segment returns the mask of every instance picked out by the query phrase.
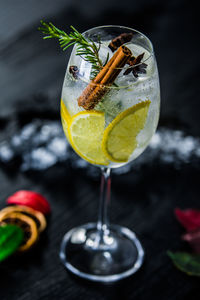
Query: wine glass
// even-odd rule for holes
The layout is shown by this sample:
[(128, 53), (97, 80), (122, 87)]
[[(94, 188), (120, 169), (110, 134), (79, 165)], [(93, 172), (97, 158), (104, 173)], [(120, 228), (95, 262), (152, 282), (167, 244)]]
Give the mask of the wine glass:
[(85, 31), (83, 35), (89, 42), (93, 41), (98, 49), (99, 57), (103, 64), (101, 70), (96, 70), (92, 64), (85, 60), (83, 56), (77, 55), (77, 46), (75, 45), (70, 57), (63, 84), (61, 104), (61, 116), (64, 132), (69, 142), (78, 155), (90, 163), (100, 168), (102, 173), (100, 203), (97, 223), (89, 223), (72, 229), (66, 233), (61, 244), (60, 257), (67, 269), (80, 277), (93, 281), (110, 283), (124, 278), (133, 274), (141, 267), (144, 256), (144, 251), (140, 242), (134, 233), (126, 227), (110, 224), (108, 220), (107, 209), (110, 198), (111, 179), (110, 177), (111, 169), (120, 167), (135, 159), (142, 153), (149, 143), (156, 129), (158, 123), (160, 106), (160, 93), (158, 72), (152, 44), (145, 35), (133, 29), (121, 26), (101, 26)]

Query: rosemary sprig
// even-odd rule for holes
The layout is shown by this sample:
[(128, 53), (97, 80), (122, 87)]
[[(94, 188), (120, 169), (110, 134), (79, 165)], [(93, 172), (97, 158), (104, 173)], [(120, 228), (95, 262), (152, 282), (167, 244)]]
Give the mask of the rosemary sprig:
[(100, 38), (98, 38), (98, 46), (90, 39), (88, 40), (72, 26), (69, 27), (73, 30), (68, 34), (64, 31), (59, 29), (51, 23), (47, 23), (41, 20), (41, 22), (42, 26), (38, 28), (44, 35), (43, 39), (48, 39), (55, 38), (59, 40), (60, 45), (63, 50), (65, 50), (69, 47), (75, 44), (77, 45), (77, 48), (76, 55), (80, 56), (86, 61), (92, 64), (92, 76), (96, 76), (96, 75), (103, 66), (103, 64), (99, 56), (99, 52), (101, 44)]

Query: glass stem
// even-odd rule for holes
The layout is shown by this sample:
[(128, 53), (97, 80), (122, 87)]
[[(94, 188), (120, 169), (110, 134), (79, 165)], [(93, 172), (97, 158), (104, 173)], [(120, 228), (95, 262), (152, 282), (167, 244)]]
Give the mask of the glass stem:
[(109, 233), (108, 222), (108, 218), (107, 213), (108, 205), (110, 201), (111, 181), (110, 172), (111, 174), (111, 170), (110, 168), (106, 168), (102, 167), (101, 170), (102, 175), (101, 176), (101, 186), (100, 195), (99, 212), (98, 217), (97, 228), (100, 234), (100, 238), (102, 241), (103, 236), (108, 234)]

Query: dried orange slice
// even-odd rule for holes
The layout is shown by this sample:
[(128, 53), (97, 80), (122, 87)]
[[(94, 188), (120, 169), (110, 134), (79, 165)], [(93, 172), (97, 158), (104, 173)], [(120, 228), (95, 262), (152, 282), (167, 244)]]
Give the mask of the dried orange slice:
[(0, 217), (0, 225), (7, 224), (13, 224), (19, 226), (24, 232), (24, 237), (23, 241), (21, 245), (18, 249), (20, 251), (25, 251), (29, 249), (37, 240), (39, 235), (35, 221), (29, 217), (19, 212), (12, 212), (7, 215)]
[(25, 215), (26, 215), (35, 221), (37, 228), (40, 234), (45, 229), (47, 224), (44, 216), (42, 213), (31, 208), (26, 206), (16, 205), (12, 205), (14, 206), (9, 206), (5, 208), (0, 211), (0, 219), (3, 217), (7, 216), (11, 213), (15, 212), (19, 212)]

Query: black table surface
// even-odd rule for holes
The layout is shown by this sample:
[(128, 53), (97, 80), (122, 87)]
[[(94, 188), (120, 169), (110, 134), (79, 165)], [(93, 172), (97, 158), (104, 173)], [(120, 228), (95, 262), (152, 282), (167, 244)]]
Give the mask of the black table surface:
[[(5, 207), (5, 199), (17, 190), (28, 189), (42, 193), (51, 203), (52, 213), (48, 220), (48, 229), (35, 247), (27, 253), (9, 258), (0, 265), (0, 300), (69, 299), (96, 299), (175, 300), (198, 299), (200, 292), (199, 279), (185, 274), (175, 268), (166, 253), (168, 251), (189, 250), (180, 238), (183, 230), (174, 218), (174, 207), (186, 208), (190, 207), (199, 208), (199, 178), (200, 172), (199, 161), (188, 161), (178, 166), (171, 164), (163, 164), (155, 159), (153, 164), (148, 163), (137, 171), (132, 170), (121, 175), (113, 174), (112, 183), (112, 200), (110, 210), (110, 218), (112, 222), (125, 226), (135, 231), (142, 242), (146, 253), (145, 261), (140, 271), (133, 276), (118, 283), (107, 285), (93, 283), (78, 279), (67, 272), (60, 262), (58, 254), (61, 241), (66, 231), (77, 225), (96, 220), (98, 204), (99, 181), (91, 176), (85, 174), (85, 170), (80, 170), (68, 164), (57, 164), (43, 172), (22, 172), (19, 168), (5, 165), (0, 168), (0, 208)], [(27, 123), (34, 118), (49, 120), (59, 120), (59, 100), (69, 52), (63, 53), (55, 41), (43, 41), (37, 29), (40, 19), (51, 21), (66, 30), (72, 23), (80, 32), (97, 25), (112, 24), (119, 24), (135, 28), (145, 33), (153, 42), (159, 68), (162, 100), (161, 113), (159, 126), (184, 131), (187, 136), (198, 138), (200, 132), (199, 103), (200, 88), (199, 81), (199, 21), (198, 10), (192, 2), (182, 0), (170, 1), (147, 0), (129, 1), (80, 1), (66, 0), (50, 1), (0, 0), (0, 89), (1, 93), (0, 110), (0, 142), (7, 141)]]

